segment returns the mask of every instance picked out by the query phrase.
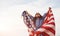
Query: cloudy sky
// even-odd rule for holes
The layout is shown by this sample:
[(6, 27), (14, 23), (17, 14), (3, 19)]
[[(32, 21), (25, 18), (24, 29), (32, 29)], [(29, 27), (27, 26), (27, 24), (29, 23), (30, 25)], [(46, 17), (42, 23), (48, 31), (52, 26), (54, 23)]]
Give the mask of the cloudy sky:
[[(48, 4), (49, 5), (53, 5), (54, 8), (59, 8), (60, 4), (59, 6), (60, 0), (0, 0), (0, 8), (9, 7), (9, 6), (20, 5), (32, 3), (33, 5), (33, 2), (38, 2), (35, 4), (39, 4), (40, 6), (45, 5), (44, 6)], [(41, 4), (42, 4), (43, 5), (41, 5)]]
[(23, 22), (21, 15), (21, 13), (25, 10), (27, 10), (30, 14), (34, 16), (36, 12), (42, 13), (40, 14), (42, 15), (47, 12), (48, 8), (48, 7), (52, 7), (53, 13), (55, 18), (56, 28), (57, 36), (59, 36), (60, 34), (59, 29), (60, 31), (59, 27), (60, 27), (59, 21), (60, 22), (59, 18), (60, 18), (59, 14), (60, 16), (60, 3), (59, 5), (60, 1), (60, 0), (0, 0), (0, 36), (26, 36), (24, 35), (28, 36), (27, 28)]

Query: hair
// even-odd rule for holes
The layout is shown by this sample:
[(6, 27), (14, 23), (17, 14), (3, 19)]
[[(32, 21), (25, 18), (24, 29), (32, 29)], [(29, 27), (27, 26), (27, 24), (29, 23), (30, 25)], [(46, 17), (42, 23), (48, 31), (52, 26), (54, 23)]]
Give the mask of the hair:
[(39, 18), (43, 18), (42, 17), (40, 13), (36, 13), (35, 16), (36, 18), (36, 15), (40, 15)]
[[(34, 23), (35, 23), (37, 18), (42, 18), (42, 16), (40, 14), (41, 13), (36, 13), (34, 18), (33, 19)], [(37, 17), (35, 16), (38, 14), (40, 15), (39, 17)]]

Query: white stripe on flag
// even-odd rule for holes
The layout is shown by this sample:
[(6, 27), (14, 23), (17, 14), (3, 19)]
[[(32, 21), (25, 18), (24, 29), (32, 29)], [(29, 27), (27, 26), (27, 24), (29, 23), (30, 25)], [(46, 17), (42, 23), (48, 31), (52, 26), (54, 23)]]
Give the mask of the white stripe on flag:
[(47, 18), (46, 16), (44, 20), (48, 19)]
[(44, 28), (41, 28), (36, 31), (44, 32), (43, 31), (50, 36), (54, 36), (54, 34), (53, 33), (49, 31)]
[(46, 27), (50, 27), (55, 30), (55, 26), (52, 24), (45, 24), (42, 26)]
[(37, 29), (39, 30), (35, 30), (38, 31), (43, 32), (47, 29), (42, 28)]
[(52, 17), (48, 17), (48, 21), (49, 20), (52, 18), (54, 18), (54, 16), (50, 16)]
[(51, 32), (47, 30), (44, 32), (46, 33), (50, 36), (54, 36), (55, 35)]
[(53, 18), (52, 21), (51, 19), (48, 23), (54, 22)]

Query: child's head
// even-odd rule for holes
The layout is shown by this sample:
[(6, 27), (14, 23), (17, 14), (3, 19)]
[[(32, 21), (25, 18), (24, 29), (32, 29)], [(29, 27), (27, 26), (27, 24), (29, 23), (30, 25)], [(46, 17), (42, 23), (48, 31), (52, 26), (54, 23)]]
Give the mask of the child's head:
[(42, 17), (40, 13), (36, 13), (35, 16), (37, 19), (38, 17), (41, 18)]

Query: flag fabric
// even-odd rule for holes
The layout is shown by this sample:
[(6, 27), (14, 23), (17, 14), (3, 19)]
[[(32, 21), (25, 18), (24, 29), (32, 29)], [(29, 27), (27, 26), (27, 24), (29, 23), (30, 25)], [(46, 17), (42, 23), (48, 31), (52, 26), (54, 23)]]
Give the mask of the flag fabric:
[(24, 23), (25, 23), (28, 28), (29, 36), (34, 36), (34, 28), (35, 28), (34, 24), (32, 20), (33, 20), (33, 16), (31, 16), (31, 15), (26, 12), (28, 11), (24, 11), (22, 14)]
[(39, 32), (36, 33), (37, 35), (40, 34), (40, 31), (43, 36), (55, 36), (55, 22), (54, 17), (52, 11), (53, 10), (48, 10), (47, 14), (43, 22), (43, 24), (37, 31)]
[(52, 11), (53, 10), (48, 10), (48, 11), (45, 18), (41, 27), (35, 31), (35, 29), (34, 31), (35, 27), (33, 21), (32, 22), (33, 16), (29, 15), (26, 11), (24, 13), (23, 11), (22, 17), (23, 15), (23, 20), (27, 26), (28, 28), (29, 36), (40, 36), (41, 33), (43, 36), (55, 36), (55, 22), (54, 17)]

